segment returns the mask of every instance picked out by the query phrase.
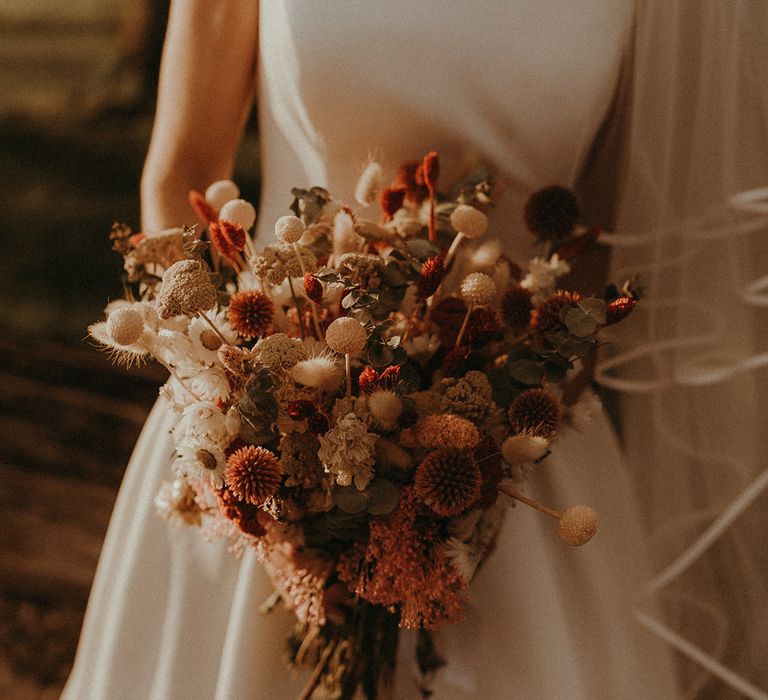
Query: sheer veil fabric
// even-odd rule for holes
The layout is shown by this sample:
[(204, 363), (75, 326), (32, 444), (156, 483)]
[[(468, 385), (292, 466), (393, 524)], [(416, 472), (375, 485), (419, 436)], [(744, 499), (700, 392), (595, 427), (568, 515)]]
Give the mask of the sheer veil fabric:
[[(539, 514), (518, 509), (508, 515), (497, 551), (477, 577), (469, 620), (442, 638), (451, 667), (438, 684), (436, 698), (671, 698), (676, 696), (668, 647), (674, 631), (720, 664), (701, 672), (701, 655), (686, 670), (690, 697), (718, 670), (728, 685), (708, 686), (720, 692), (741, 682), (768, 688), (759, 656), (766, 632), (760, 539), (766, 517), (749, 508), (690, 570), (643, 592), (636, 589), (650, 578), (644, 551), (650, 546), (657, 571), (681, 555), (758, 476), (766, 455), (758, 429), (765, 418), (765, 376), (760, 374), (760, 319), (754, 307), (766, 302), (761, 287), (747, 282), (766, 273), (765, 229), (760, 214), (728, 207), (732, 194), (768, 183), (765, 148), (766, 93), (762, 72), (768, 5), (744, 2), (639, 0), (633, 23), (631, 3), (559, 2), (557, 14), (533, 1), (484, 3), (481, 17), (466, 3), (402, 2), (407, 28), (390, 3), (260, 2), (260, 118), (264, 177), (258, 239), (267, 242), (294, 186), (323, 185), (346, 200), (371, 146), (387, 168), (436, 147), (448, 163), (463, 165), (469, 145), (494, 163), (509, 167), (507, 191), (494, 215), (499, 222), (517, 222), (529, 191), (556, 182), (575, 185), (579, 172), (587, 209), (612, 218), (619, 232), (605, 239), (612, 245), (616, 280), (626, 271), (642, 272), (647, 298), (624, 334), (615, 337), (598, 371), (600, 382), (623, 393), (621, 426), (630, 468), (624, 470), (617, 443), (602, 415), (586, 433), (568, 432), (560, 441), (535, 494), (557, 505), (583, 501), (597, 506), (605, 527), (590, 548), (564, 550)], [(257, 608), (272, 590), (253, 555), (236, 561), (221, 543), (207, 543), (195, 532), (172, 532), (153, 514), (152, 495), (168, 475), (173, 417), (159, 404), (150, 417), (121, 489), (93, 589), (76, 663), (64, 698), (292, 698), (302, 687), (282, 667), (280, 644), (289, 618), (281, 613), (264, 618)], [(435, 86), (436, 67), (407, 62), (412, 48), (428, 46), (457, 95), (455, 108)], [(414, 698), (406, 634), (396, 698)], [(602, 148), (589, 152), (614, 96), (623, 55), (629, 56), (614, 113), (603, 129)], [(601, 156), (622, 171), (608, 197)], [(521, 226), (504, 241), (514, 255), (526, 236)], [(446, 24), (451, 14), (464, 32), (459, 42)], [(541, 69), (546, 79), (525, 82), (530, 71)], [(535, 30), (548, 38), (540, 47), (529, 39)], [(639, 597), (634, 623), (630, 612), (636, 591)]]
[[(625, 93), (622, 174), (615, 221), (617, 233), (605, 240), (613, 247), (614, 279), (637, 272), (646, 296), (635, 317), (616, 338), (598, 370), (598, 381), (621, 393), (623, 445), (651, 535), (649, 541), (657, 576), (639, 592), (636, 619), (683, 654), (687, 696), (768, 698), (768, 560), (763, 542), (768, 528), (768, 450), (764, 432), (768, 415), (768, 188), (768, 4), (760, 1), (645, 1), (637, 3), (633, 58)], [(660, 605), (656, 613), (647, 609), (651, 600)]]

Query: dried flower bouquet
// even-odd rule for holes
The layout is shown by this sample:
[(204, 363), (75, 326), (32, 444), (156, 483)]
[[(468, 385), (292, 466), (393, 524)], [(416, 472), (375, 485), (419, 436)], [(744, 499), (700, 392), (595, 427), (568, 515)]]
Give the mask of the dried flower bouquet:
[(442, 662), (430, 632), (462, 618), (471, 580), (493, 547), (506, 506), (522, 502), (554, 518), (563, 542), (579, 547), (596, 533), (597, 514), (585, 505), (571, 505), (561, 513), (527, 498), (521, 491), (563, 426), (583, 423), (595, 406), (594, 395), (579, 390), (601, 329), (629, 315), (637, 301), (633, 289), (611, 287), (592, 298), (559, 288), (559, 281), (600, 232), (579, 226), (579, 211), (573, 193), (556, 185), (530, 196), (524, 219), (541, 252), (521, 268), (487, 233), (494, 182), (485, 172), (438, 194), (438, 155), (432, 151), (420, 161), (404, 164), (388, 188), (380, 165), (369, 163), (354, 194), (361, 207), (381, 206), (381, 220), (366, 220), (321, 188), (293, 189), (292, 213), (275, 222), (276, 242), (256, 251), (249, 235), (256, 213), (230, 180), (189, 195), (206, 233), (187, 228), (142, 234), (116, 224), (110, 238), (124, 258), (125, 299), (108, 304), (105, 320), (91, 326), (90, 335), (126, 364), (154, 357), (173, 375), (160, 392), (179, 415), (170, 480), (155, 497), (159, 514), (173, 524), (201, 526), (207, 536), (228, 536), (236, 552), (253, 546), (276, 587), (265, 611), (280, 603), (295, 612), (296, 626), (288, 641), (290, 664), (312, 669), (302, 698), (376, 698), (386, 695), (393, 674), (400, 626), (419, 629), (417, 653), (423, 691)]

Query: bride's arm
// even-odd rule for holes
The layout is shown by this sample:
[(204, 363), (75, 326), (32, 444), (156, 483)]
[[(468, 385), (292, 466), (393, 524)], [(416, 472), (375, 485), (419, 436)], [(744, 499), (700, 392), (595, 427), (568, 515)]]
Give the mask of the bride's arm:
[(194, 214), (186, 201), (189, 188), (204, 189), (210, 182), (230, 176), (236, 151), (251, 104), (255, 85), (258, 23), (258, 3), (254, 0), (172, 0), (160, 72), (157, 107), (151, 142), (142, 177), (141, 188), (142, 228), (147, 232), (194, 222)]

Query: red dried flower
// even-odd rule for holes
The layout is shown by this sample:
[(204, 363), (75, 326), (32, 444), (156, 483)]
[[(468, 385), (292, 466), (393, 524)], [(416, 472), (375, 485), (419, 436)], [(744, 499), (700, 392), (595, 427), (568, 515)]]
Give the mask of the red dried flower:
[(541, 190), (530, 197), (525, 208), (525, 223), (529, 230), (541, 239), (557, 241), (570, 235), (578, 222), (580, 214), (578, 204), (573, 192), (561, 186), (555, 185)]
[(475, 348), (481, 348), (498, 339), (501, 326), (499, 319), (495, 311), (487, 307), (482, 307), (473, 310), (470, 316), (467, 329), (467, 337), (470, 345)]
[(380, 195), (380, 204), (386, 221), (391, 220), (394, 215), (403, 205), (407, 191), (403, 188), (385, 188)]
[(228, 458), (225, 476), (225, 483), (236, 497), (252, 505), (259, 506), (276, 493), (280, 483), (281, 471), (279, 463), (275, 455), (264, 447), (249, 445), (236, 451)]
[(225, 485), (222, 489), (218, 490), (216, 494), (220, 510), (226, 518), (236, 523), (240, 530), (244, 533), (256, 537), (260, 537), (267, 533), (259, 519), (259, 515), (262, 511), (259, 507), (250, 504), (236, 497), (234, 493)]
[(232, 295), (227, 312), (227, 318), (233, 329), (242, 337), (248, 339), (266, 334), (273, 319), (274, 313), (273, 303), (267, 295), (257, 290), (245, 290)]
[(418, 292), (421, 299), (427, 299), (436, 292), (446, 273), (444, 265), (444, 258), (441, 256), (436, 256), (428, 259), (423, 263), (417, 283)]
[(423, 183), (430, 191), (434, 191), (439, 174), (439, 154), (435, 151), (431, 151), (424, 156), (420, 165), (415, 174), (417, 183)]
[(532, 297), (532, 292), (518, 285), (515, 285), (509, 288), (502, 299), (501, 306), (501, 310), (502, 316), (505, 322), (513, 332), (520, 332), (528, 326), (531, 320), (531, 314), (533, 310)]
[(617, 299), (610, 303), (606, 310), (606, 325), (612, 325), (626, 318), (634, 309), (637, 303), (635, 299), (629, 296), (625, 296)]
[(378, 388), (379, 375), (375, 369), (369, 366), (366, 366), (361, 373), (358, 379), (360, 390), (366, 393), (371, 393)]
[(467, 311), (466, 303), (460, 297), (446, 297), (442, 299), (433, 307), (430, 318), (437, 325), (437, 329), (442, 343), (450, 348), (454, 345), (465, 316)]
[(559, 330), (565, 327), (561, 321), (559, 316), (561, 308), (567, 305), (576, 308), (582, 296), (576, 292), (559, 290), (548, 297), (532, 312), (530, 324), (532, 330), (544, 334), (553, 331)]
[(304, 275), (304, 285), (305, 293), (308, 299), (317, 304), (318, 304), (322, 301), (323, 293), (323, 286), (316, 276), (309, 272)]
[(422, 165), (421, 161), (410, 161), (402, 164), (398, 170), (394, 181), (392, 187), (404, 189), (406, 198), (415, 204), (419, 203), (430, 194), (422, 178), (417, 175)]
[(206, 226), (217, 219), (217, 213), (207, 202), (203, 194), (193, 189), (191, 189), (188, 194), (188, 201), (201, 221), (205, 223)]
[(558, 247), (556, 251), (559, 257), (564, 260), (569, 260), (578, 256), (591, 246), (599, 237), (601, 230), (597, 228), (590, 228), (585, 232), (566, 241)]
[(401, 367), (398, 365), (394, 365), (386, 368), (381, 374), (379, 380), (379, 389), (393, 390), (399, 381)]
[(316, 412), (316, 407), (311, 401), (302, 399), (291, 402), (288, 406), (286, 411), (290, 419), (296, 421), (303, 421)]
[(414, 492), (418, 498), (439, 515), (445, 517), (457, 516), (465, 511), (477, 501), (481, 494), (482, 474), (475, 460), (470, 454), (460, 451), (438, 450), (427, 455), (415, 471)]
[(238, 224), (224, 220), (218, 220), (210, 223), (208, 230), (210, 239), (217, 251), (234, 265), (237, 263), (237, 253), (243, 249), (245, 244), (245, 230)]
[(518, 433), (524, 432), (551, 440), (555, 435), (561, 421), (562, 415), (559, 403), (553, 395), (541, 388), (532, 388), (524, 391), (513, 400), (509, 408), (509, 417), (512, 428)]

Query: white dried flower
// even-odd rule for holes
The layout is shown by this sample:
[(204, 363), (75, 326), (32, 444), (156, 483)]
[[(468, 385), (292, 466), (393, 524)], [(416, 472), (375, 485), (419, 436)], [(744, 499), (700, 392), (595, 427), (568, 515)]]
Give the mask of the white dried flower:
[(340, 209), (334, 217), (333, 236), (333, 254), (336, 259), (343, 254), (360, 250), (365, 240), (356, 233), (353, 219), (350, 213), (345, 209)]
[(252, 227), (255, 221), (256, 215), (255, 209), (252, 204), (242, 199), (234, 199), (225, 203), (221, 208), (219, 214), (220, 219), (239, 224), (247, 231)]
[(368, 410), (366, 396), (344, 396), (336, 399), (331, 410), (331, 423), (334, 424), (349, 413), (353, 413), (369, 426), (371, 422), (371, 418)]
[(372, 392), (368, 397), (368, 409), (376, 425), (385, 430), (391, 430), (397, 426), (397, 422), (402, 412), (403, 408), (401, 399), (393, 392), (388, 390), (379, 389)]
[(290, 244), (298, 242), (302, 237), (305, 231), (305, 226), (301, 219), (295, 216), (288, 215), (279, 218), (275, 225), (275, 233), (277, 240), (283, 243)]
[[(127, 367), (141, 362), (149, 354), (149, 349), (144, 342), (139, 342), (145, 334), (151, 345), (151, 333), (144, 333), (144, 323), (142, 315), (136, 308), (139, 304), (129, 304), (125, 302), (118, 306), (109, 305), (106, 310), (108, 314), (107, 320), (94, 323), (88, 327), (88, 334), (108, 351), (113, 361)], [(113, 337), (113, 332), (119, 340), (124, 341), (135, 336), (139, 323), (141, 323), (142, 332), (136, 340), (127, 344), (118, 342)], [(113, 321), (110, 329), (110, 319), (116, 314), (118, 314), (117, 320)], [(130, 312), (127, 317), (122, 315), (126, 312)]]
[(429, 360), (440, 347), (440, 340), (438, 334), (423, 334), (410, 337), (401, 343), (401, 345), (407, 354), (409, 358), (421, 364), (426, 364)]
[(200, 370), (191, 376), (189, 380), (190, 387), (195, 394), (205, 401), (225, 401), (229, 397), (230, 391), (230, 386), (226, 373), (223, 368), (217, 366)]
[(188, 371), (195, 371), (198, 367), (198, 360), (195, 348), (189, 337), (184, 333), (162, 328), (158, 333), (156, 338), (155, 353), (165, 362), (175, 368), (182, 368)]
[(468, 267), (473, 271), (485, 273), (490, 276), (494, 275), (497, 263), (502, 253), (501, 244), (496, 239), (487, 241), (480, 245), (472, 252), (469, 260)]
[(213, 443), (223, 449), (230, 441), (230, 437), (225, 416), (215, 404), (210, 402), (196, 402), (187, 406), (184, 410), (182, 418), (174, 429), (174, 436), (178, 443), (187, 438), (197, 438), (204, 441)]
[(277, 333), (261, 339), (257, 342), (252, 351), (254, 360), (260, 364), (273, 369), (293, 367), (298, 362), (307, 358), (300, 339), (291, 337), (284, 333)]
[(326, 471), (336, 477), (338, 485), (347, 486), (353, 483), (358, 490), (364, 490), (372, 478), (375, 459), (374, 452), (377, 435), (368, 432), (365, 424), (353, 413), (349, 413), (337, 421), (336, 425), (319, 438), (321, 445), (318, 455)]
[(461, 204), (451, 213), (450, 220), (452, 225), (456, 231), (461, 233), (468, 238), (475, 238), (483, 235), (486, 231), (488, 227), (488, 220), (485, 214), (479, 210), (469, 205)]
[(543, 437), (536, 435), (530, 435), (526, 433), (522, 433), (508, 438), (502, 443), (501, 448), (502, 454), (506, 462), (511, 465), (516, 465), (534, 462), (545, 455), (549, 446), (548, 441)]
[(184, 475), (193, 479), (199, 479), (215, 488), (221, 488), (224, 483), (224, 474), (226, 467), (226, 458), (224, 452), (215, 444), (209, 441), (194, 437), (190, 437), (180, 442), (176, 447), (177, 458), (171, 467), (175, 473)]
[(479, 509), (473, 509), (461, 515), (453, 518), (448, 522), (447, 529), (450, 534), (457, 539), (463, 542), (469, 540), (475, 534), (478, 523), (480, 521), (483, 511)]
[(542, 257), (535, 257), (530, 261), (528, 273), (522, 281), (521, 286), (526, 289), (528, 289), (538, 296), (542, 296), (551, 292), (554, 288), (558, 278), (567, 274), (570, 272), (570, 267), (566, 261), (560, 260), (559, 255), (555, 254), (548, 260)]
[(154, 500), (156, 511), (161, 518), (170, 524), (176, 526), (199, 525), (201, 521), (201, 510), (196, 501), (194, 489), (185, 477), (180, 477), (171, 482), (163, 482)]
[(362, 206), (372, 206), (377, 200), (379, 194), (383, 186), (384, 180), (383, 170), (380, 164), (372, 160), (364, 169), (357, 184), (355, 191), (355, 200)]
[(326, 349), (311, 355), (308, 359), (299, 361), (290, 371), (291, 378), (296, 382), (305, 386), (329, 392), (333, 392), (337, 390), (344, 378), (344, 370), (338, 363), (336, 355), (326, 348)]
[(357, 355), (364, 349), (367, 343), (367, 333), (364, 326), (355, 318), (349, 316), (338, 318), (331, 323), (326, 332), (326, 342), (331, 349), (341, 354)]
[(468, 584), (471, 581), (482, 559), (485, 550), (473, 543), (464, 542), (454, 537), (448, 539), (445, 548), (445, 553), (456, 570)]
[(240, 191), (237, 185), (232, 180), (220, 180), (209, 185), (205, 192), (204, 196), (206, 201), (215, 211), (219, 212), (226, 203), (239, 197)]
[(137, 311), (129, 307), (119, 308), (109, 315), (106, 324), (106, 330), (113, 342), (119, 345), (126, 346), (134, 344), (140, 340), (144, 329), (144, 322), (141, 314)]
[(306, 272), (315, 272), (317, 268), (317, 258), (310, 249), (302, 246), (295, 247), (291, 244), (277, 243), (265, 247), (251, 258), (250, 262), (255, 276), (260, 279), (265, 279), (273, 285), (278, 285), (285, 281), (287, 277), (295, 278), (303, 276), (300, 258)]
[[(187, 332), (197, 359), (204, 364), (211, 365), (218, 361), (217, 353), (222, 344), (221, 340), (208, 323), (199, 317), (195, 317), (190, 321)], [(228, 320), (226, 310), (220, 310), (212, 319), (214, 324), (231, 346), (237, 341), (237, 334), (232, 328)]]
[(561, 516), (559, 526), (559, 536), (566, 543), (572, 546), (580, 546), (590, 541), (596, 532), (598, 522), (597, 513), (590, 507), (583, 505), (575, 505), (566, 509)]
[(484, 273), (474, 272), (466, 276), (461, 284), (460, 290), (461, 296), (466, 303), (471, 306), (484, 306), (489, 304), (496, 298), (498, 291), (493, 279)]

